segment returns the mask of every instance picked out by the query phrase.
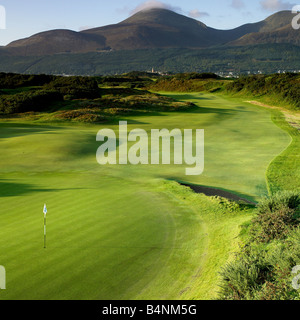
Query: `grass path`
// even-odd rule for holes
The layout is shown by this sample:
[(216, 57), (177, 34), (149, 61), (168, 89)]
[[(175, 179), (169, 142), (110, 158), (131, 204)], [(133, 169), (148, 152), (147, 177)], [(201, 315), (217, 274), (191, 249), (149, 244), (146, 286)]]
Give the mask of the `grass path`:
[(275, 193), (284, 190), (300, 190), (300, 167), (299, 163), (300, 147), (300, 112), (295, 112), (282, 108), (274, 106), (270, 106), (256, 101), (248, 101), (250, 103), (274, 110), (272, 113), (272, 120), (276, 125), (289, 134), (291, 140), (290, 143), (284, 151), (270, 163), (270, 165), (267, 171), (267, 179), (270, 193)]
[(277, 125), (288, 133), (291, 137), (291, 141), (288, 147), (277, 157), (272, 161), (268, 169), (267, 173), (267, 177), (270, 188), (270, 192), (273, 193), (284, 190), (300, 190), (300, 167), (299, 163), (300, 149), (300, 133), (299, 129), (292, 126), (287, 122), (285, 116), (280, 112), (278, 111), (273, 113), (273, 120)]

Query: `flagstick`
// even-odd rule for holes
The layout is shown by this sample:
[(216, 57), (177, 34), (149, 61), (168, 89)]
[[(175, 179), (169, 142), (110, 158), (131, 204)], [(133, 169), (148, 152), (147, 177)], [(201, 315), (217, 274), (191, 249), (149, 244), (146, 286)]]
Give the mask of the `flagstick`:
[(46, 248), (46, 220), (47, 208), (45, 203), (43, 211), (44, 215), (44, 248)]
[(46, 248), (46, 214), (44, 214), (44, 248)]

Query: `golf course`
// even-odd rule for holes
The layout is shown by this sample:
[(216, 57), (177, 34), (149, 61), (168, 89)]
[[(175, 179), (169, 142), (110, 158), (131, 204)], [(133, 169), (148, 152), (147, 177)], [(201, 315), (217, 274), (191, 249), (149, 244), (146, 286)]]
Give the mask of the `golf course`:
[[(90, 300), (156, 299), (160, 300), (207, 300), (217, 298), (220, 280), (219, 272), (226, 263), (234, 258), (233, 253), (237, 250), (241, 226), (252, 219), (255, 206), (247, 205), (232, 210), (227, 206), (222, 206), (219, 199), (196, 193), (182, 184), (203, 186), (228, 192), (254, 203), (280, 186), (280, 177), (275, 179), (274, 174), (286, 159), (285, 154), (296, 155), (293, 143), (293, 137), (286, 128), (285, 120), (280, 118), (279, 111), (251, 104), (244, 99), (214, 93), (170, 92), (158, 92), (180, 102), (191, 102), (198, 107), (184, 111), (165, 111), (148, 114), (132, 114), (122, 116), (120, 120), (128, 122), (128, 130), (143, 129), (150, 135), (151, 129), (205, 129), (205, 167), (202, 175), (188, 177), (185, 173), (186, 164), (178, 165), (99, 165), (95, 155), (101, 143), (95, 139), (98, 131), (107, 128), (118, 132), (118, 122), (98, 123), (93, 124), (72, 122), (36, 120), (32, 121), (21, 118), (0, 119), (0, 264), (6, 268), (6, 290), (0, 290), (0, 300), (55, 300), (59, 299)], [(47, 205), (47, 245), (44, 249), (44, 224), (43, 205)], [(294, 157), (289, 164), (293, 170), (299, 170)], [(135, 143), (128, 141), (128, 148)]]

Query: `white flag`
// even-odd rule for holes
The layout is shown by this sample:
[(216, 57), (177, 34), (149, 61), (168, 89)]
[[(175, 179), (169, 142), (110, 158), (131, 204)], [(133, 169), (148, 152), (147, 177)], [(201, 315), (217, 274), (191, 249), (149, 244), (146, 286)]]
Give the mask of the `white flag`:
[(44, 206), (43, 212), (46, 216), (47, 212), (46, 203)]

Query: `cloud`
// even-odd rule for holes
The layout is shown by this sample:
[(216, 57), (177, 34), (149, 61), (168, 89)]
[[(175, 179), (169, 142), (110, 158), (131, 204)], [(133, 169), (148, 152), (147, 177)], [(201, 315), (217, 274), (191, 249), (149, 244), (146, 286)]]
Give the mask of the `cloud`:
[(201, 12), (197, 9), (196, 9), (189, 11), (188, 15), (190, 16), (188, 17), (195, 18), (200, 18), (209, 16), (210, 15), (206, 12)]
[(243, 0), (232, 0), (231, 7), (233, 7), (235, 9), (239, 10), (245, 7), (245, 4)]
[(180, 7), (176, 7), (166, 3), (160, 1), (154, 0), (148, 0), (139, 5), (133, 10), (132, 9), (131, 14), (134, 14), (140, 11), (155, 8), (166, 9), (177, 12), (178, 13), (182, 13), (182, 9)]
[[(147, 9), (157, 8), (170, 10), (178, 13), (187, 15), (192, 18), (196, 18), (195, 19), (209, 16), (210, 15), (206, 12), (202, 12), (197, 9), (192, 10), (188, 12), (183, 11), (180, 7), (173, 6), (167, 3), (161, 1), (155, 0), (149, 0), (142, 3), (132, 10), (129, 11), (131, 15), (143, 10), (149, 10)], [(123, 8), (123, 10), (127, 10), (127, 8)]]
[(269, 11), (276, 11), (287, 10), (291, 9), (294, 5), (294, 4), (280, 0), (261, 0), (261, 2), (260, 3), (263, 9)]
[(87, 25), (85, 26), (81, 26), (79, 27), (79, 31), (82, 31), (95, 28), (95, 26), (91, 26)]

